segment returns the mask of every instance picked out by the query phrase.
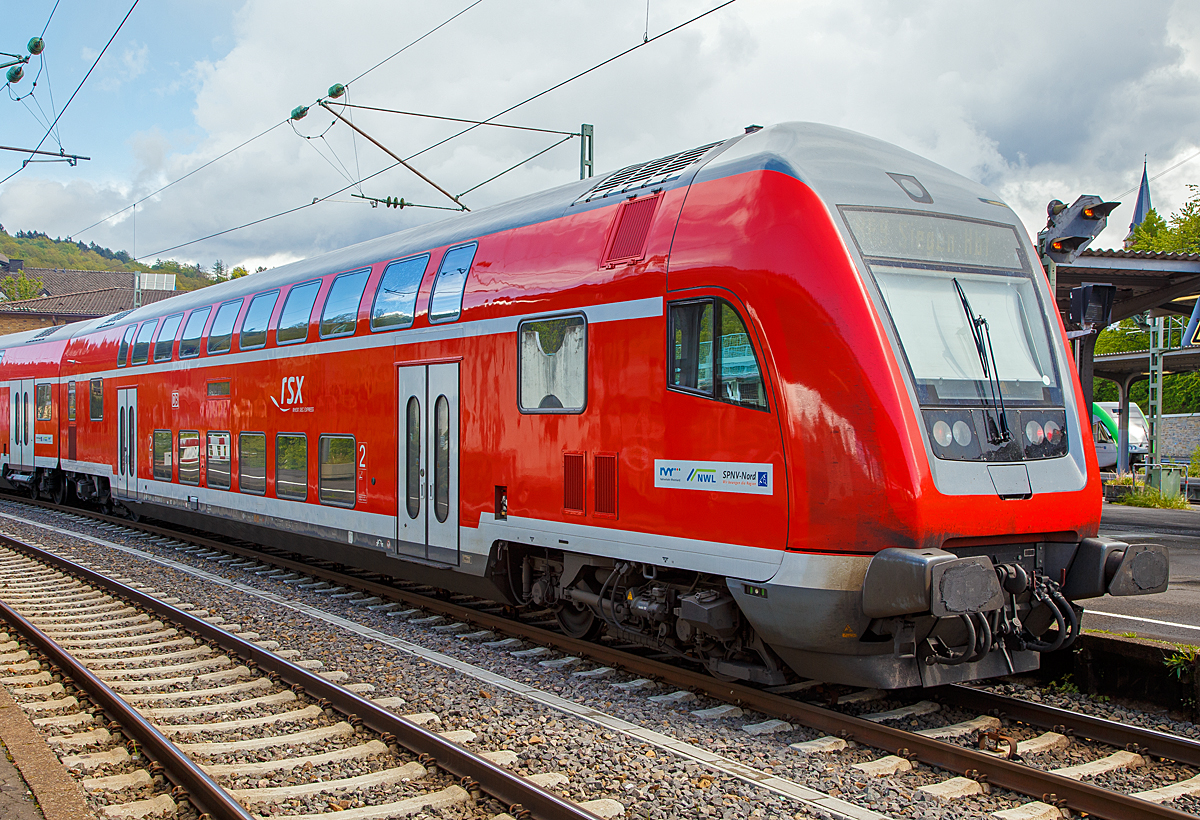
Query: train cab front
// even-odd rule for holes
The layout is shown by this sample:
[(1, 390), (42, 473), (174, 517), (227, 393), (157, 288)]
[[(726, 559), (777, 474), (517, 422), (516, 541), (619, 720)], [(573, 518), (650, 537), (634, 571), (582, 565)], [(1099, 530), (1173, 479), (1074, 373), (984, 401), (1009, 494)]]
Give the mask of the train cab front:
[[(859, 452), (837, 453), (837, 464), (869, 464), (876, 486), (887, 488), (887, 504), (861, 504), (842, 538), (827, 525), (825, 541), (804, 543), (767, 585), (730, 584), (731, 592), (770, 645), (798, 674), (834, 682), (885, 688), (937, 685), (1030, 671), (1039, 667), (1041, 654), (1068, 646), (1080, 634), (1081, 601), (1099, 596), (1149, 594), (1166, 590), (1169, 572), (1168, 551), (1157, 545), (1132, 545), (1098, 537), (1101, 501), (1098, 472), (1082, 398), (1048, 283), (1027, 235), (1013, 213), (980, 187), (944, 170), (888, 155), (886, 162), (906, 168), (921, 184), (910, 191), (877, 173), (876, 205), (832, 205), (828, 211), (854, 261), (849, 272), (863, 287), (864, 309), (879, 332), (857, 331), (853, 366), (863, 368), (864, 400), (840, 414), (855, 421)], [(808, 508), (831, 507), (829, 488), (809, 483)], [(804, 466), (810, 476), (831, 473), (827, 466), (811, 461)], [(844, 193), (864, 198), (868, 185)], [(826, 201), (842, 196), (842, 189), (829, 189)], [(882, 351), (869, 345), (877, 338), (887, 339)]]
[(913, 546), (884, 548), (869, 559), (860, 589), (865, 639), (889, 643), (898, 667), (917, 672), (923, 685), (1027, 671), (1039, 665), (1039, 654), (1067, 647), (1080, 634), (1081, 600), (1106, 595), (1150, 594), (1166, 590), (1170, 564), (1164, 547), (1097, 538), (1100, 498), (1081, 397), (1055, 315), (1057, 308), (1031, 246), (1017, 224), (893, 210), (843, 208), (842, 213), (868, 281), (875, 285), (876, 308), (887, 321), (897, 365), (913, 404), (912, 457), (922, 475), (913, 495), (923, 523), (913, 534)]

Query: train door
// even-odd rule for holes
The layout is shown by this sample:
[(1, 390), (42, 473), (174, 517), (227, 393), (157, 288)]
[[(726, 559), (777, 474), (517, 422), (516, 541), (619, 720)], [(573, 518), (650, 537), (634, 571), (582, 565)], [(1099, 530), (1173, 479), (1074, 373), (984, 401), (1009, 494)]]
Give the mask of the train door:
[(10, 396), (10, 455), (10, 463), (15, 466), (25, 466), (30, 467), (34, 466), (33, 449), (33, 400), (34, 388), (32, 379), (11, 381)]
[(459, 484), (459, 367), (457, 363), (400, 367), (399, 372), (399, 474), (397, 553), (457, 565), (459, 558), (458, 504)]
[(137, 500), (137, 445), (138, 437), (137, 414), (137, 388), (118, 389), (118, 466), (115, 493), (118, 497)]

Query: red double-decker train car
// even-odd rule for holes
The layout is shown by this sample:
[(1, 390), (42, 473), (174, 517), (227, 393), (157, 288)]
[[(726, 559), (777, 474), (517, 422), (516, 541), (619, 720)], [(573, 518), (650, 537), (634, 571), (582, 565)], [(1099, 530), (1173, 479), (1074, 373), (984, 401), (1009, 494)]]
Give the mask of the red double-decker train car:
[(987, 189), (903, 150), (842, 129), (784, 123), (481, 211), (412, 229), (91, 322), (0, 338), (3, 480), (32, 494), (114, 507), (514, 604), (553, 608), (569, 635), (608, 633), (698, 661), (718, 676), (778, 685), (790, 675), (891, 688), (979, 678), (1036, 668), (1039, 654), (1076, 636), (1081, 598), (1165, 590), (1168, 568), (1165, 549), (1099, 539), (1100, 485), (1078, 386), (1039, 259), (1015, 215)]

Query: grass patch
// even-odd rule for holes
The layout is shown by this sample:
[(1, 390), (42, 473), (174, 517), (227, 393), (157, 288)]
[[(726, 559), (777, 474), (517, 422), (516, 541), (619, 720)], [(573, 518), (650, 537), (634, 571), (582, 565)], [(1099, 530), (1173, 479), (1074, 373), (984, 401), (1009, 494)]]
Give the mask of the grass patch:
[(1157, 490), (1153, 488), (1141, 488), (1109, 503), (1139, 507), (1150, 508), (1179, 509), (1191, 509), (1187, 499), (1181, 494), (1174, 498), (1165, 497)]

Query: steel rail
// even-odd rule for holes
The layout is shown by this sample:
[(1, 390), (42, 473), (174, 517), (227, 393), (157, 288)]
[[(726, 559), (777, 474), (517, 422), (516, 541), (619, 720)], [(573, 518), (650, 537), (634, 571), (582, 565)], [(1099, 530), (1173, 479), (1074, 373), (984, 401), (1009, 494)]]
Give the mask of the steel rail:
[(933, 697), (953, 705), (1001, 715), (1031, 725), (1051, 729), (1063, 726), (1075, 736), (1156, 756), (1192, 766), (1200, 766), (1200, 742), (1145, 727), (1133, 726), (1044, 704), (1032, 702), (962, 685), (951, 685), (931, 691)]
[(767, 692), (743, 684), (720, 681), (708, 675), (536, 627), (507, 618), (295, 560), (165, 528), (41, 502), (46, 507), (90, 517), (257, 560), (395, 600), (501, 633), (522, 638), (641, 676), (655, 678), (782, 719), (915, 760), (1104, 820), (1195, 820), (1195, 816), (1169, 807), (1084, 783), (977, 751)]
[[(252, 643), (154, 597), (48, 551), (0, 534), (0, 544), (32, 556), (156, 614), (193, 634), (253, 663), (262, 671), (289, 685), (298, 685), (320, 702), (344, 714), (352, 725), (363, 725), (416, 754), (429, 756), (441, 768), (460, 779), (460, 783), (469, 791), (474, 785), (517, 811), (509, 811), (520, 817), (522, 809), (538, 820), (599, 820), (598, 816), (575, 803), (564, 799), (458, 745)], [(98, 681), (66, 654), (59, 651), (58, 655), (70, 661), (72, 670), (78, 670)], [(220, 820), (231, 818), (250, 820), (251, 814), (219, 815)], [(121, 714), (138, 715), (125, 704)], [(165, 743), (170, 744), (150, 726), (153, 733)], [(113, 701), (125, 703), (108, 690)], [(56, 657), (55, 662), (67, 669)]]
[(111, 718), (119, 724), (122, 732), (128, 734), (148, 756), (162, 765), (167, 779), (186, 790), (188, 799), (201, 815), (208, 813), (216, 820), (253, 820), (253, 816), (185, 754), (101, 680), (38, 628), (0, 599), (0, 616), (29, 641)]

